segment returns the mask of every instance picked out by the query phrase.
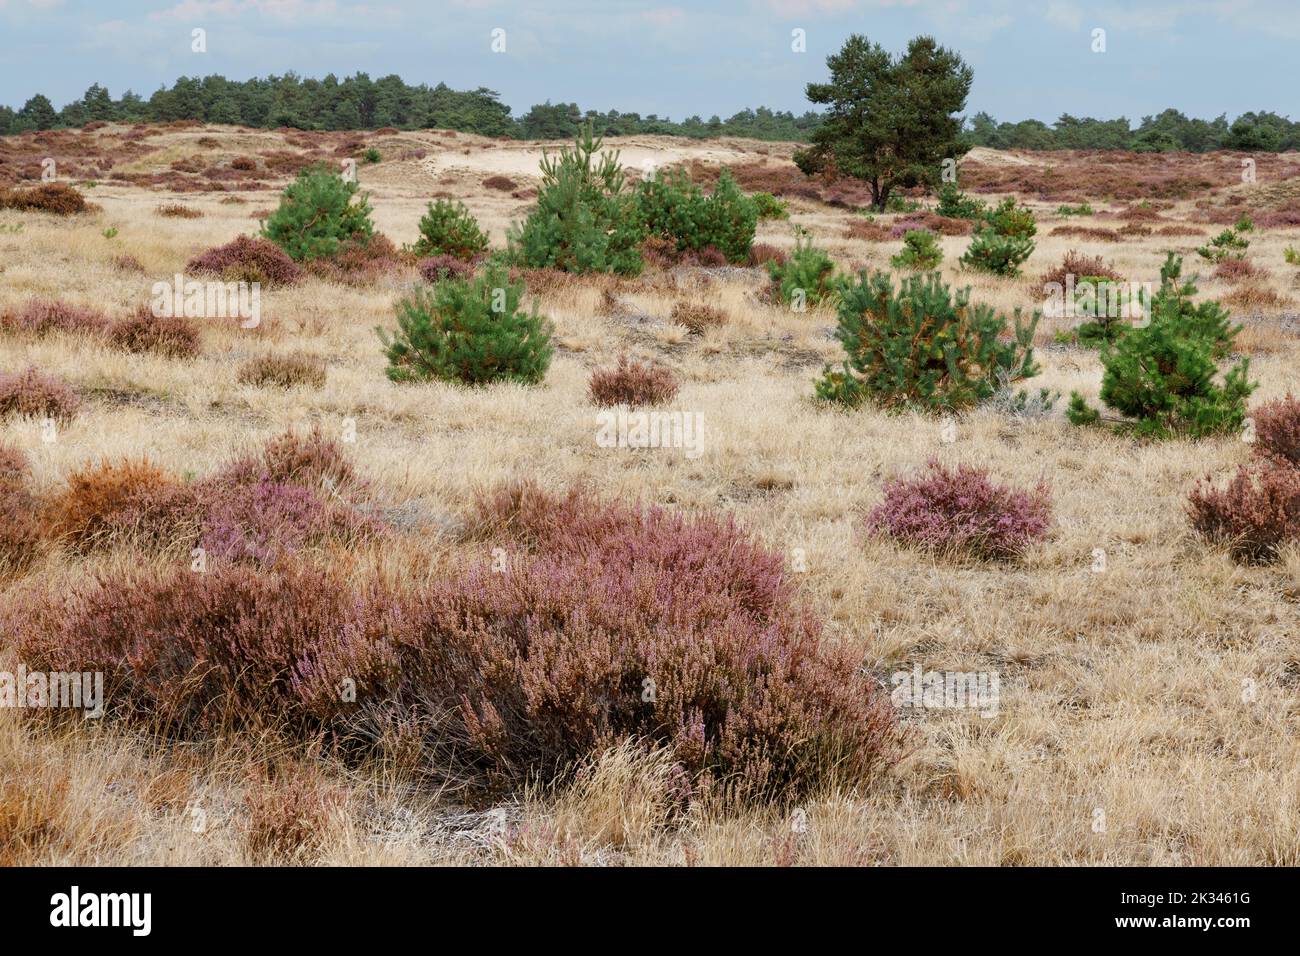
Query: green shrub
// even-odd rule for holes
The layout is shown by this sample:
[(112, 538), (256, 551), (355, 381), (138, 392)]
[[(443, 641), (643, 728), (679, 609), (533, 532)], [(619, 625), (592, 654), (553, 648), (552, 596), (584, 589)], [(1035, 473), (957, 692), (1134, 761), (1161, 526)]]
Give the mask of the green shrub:
[(1058, 207), (1056, 211), (1058, 215), (1065, 217), (1076, 216), (1089, 216), (1094, 215), (1094, 211), (1088, 202), (1074, 206), (1068, 205), (1062, 205)]
[(759, 205), (741, 191), (728, 171), (723, 170), (712, 194), (708, 196), (682, 172), (641, 181), (636, 188), (637, 214), (647, 235), (675, 241), (678, 251), (697, 251), (713, 245), (731, 262), (747, 261), (759, 216)]
[[(1170, 253), (1161, 271), (1161, 288), (1152, 299), (1150, 323), (1130, 329), (1100, 355), (1105, 370), (1100, 394), (1102, 402), (1126, 418), (1119, 426), (1142, 436), (1158, 438), (1180, 435), (1194, 437), (1239, 431), (1246, 415), (1246, 400), (1256, 386), (1248, 381), (1249, 360), (1244, 358), (1223, 375), (1222, 383), (1216, 382), (1217, 361), (1227, 356), (1241, 327), (1229, 325), (1229, 314), (1213, 300), (1194, 304), (1195, 282), (1181, 282), (1181, 259)], [(1076, 392), (1072, 394), (1068, 417), (1079, 426), (1099, 423), (1101, 415)]]
[(1284, 259), (1288, 264), (1300, 266), (1300, 249), (1289, 246), (1284, 249)]
[(922, 207), (920, 202), (895, 193), (889, 196), (886, 202), (886, 207), (885, 211), (891, 213), (906, 213), (918, 211)]
[(1001, 235), (991, 228), (987, 228), (975, 234), (966, 252), (960, 259), (961, 264), (972, 269), (1007, 277), (1020, 275), (1020, 267), (1033, 252), (1034, 242), (1030, 239)]
[(985, 219), (989, 227), (999, 236), (1021, 239), (1031, 239), (1036, 233), (1036, 223), (1032, 213), (1028, 208), (1018, 205), (1014, 197), (1008, 196), (993, 209), (986, 214)]
[(363, 154), (363, 160), (368, 164), (376, 164), (380, 162), (382, 158), (380, 151), (374, 147), (368, 147)]
[(357, 203), (352, 202), (359, 192), (358, 183), (346, 181), (325, 166), (317, 165), (301, 171), (296, 180), (283, 191), (279, 206), (263, 224), (261, 234), (277, 244), (294, 260), (301, 261), (333, 256), (344, 241), (359, 239), (367, 241), (373, 234), (368, 198), (362, 195)]
[(507, 270), (499, 264), (491, 264), (479, 276), (469, 279), (450, 278), (430, 286), (418, 286), (396, 305), (398, 329), (393, 333), (377, 329), (388, 359), (387, 375), (395, 383), (439, 379), (477, 385), (501, 379), (533, 384), (543, 379), (552, 355), (550, 323), (538, 315), (535, 302), (531, 314), (520, 311), (520, 303), (527, 290), (522, 282), (510, 283)]
[(944, 217), (971, 220), (983, 219), (988, 213), (987, 205), (982, 201), (963, 193), (955, 183), (946, 183), (939, 189), (936, 213)]
[(636, 212), (634, 196), (624, 191), (625, 177), (616, 153), (600, 153), (602, 140), (594, 138), (590, 123), (581, 130), (572, 148), (565, 146), (558, 156), (545, 155), (541, 163), (542, 181), (535, 208), (523, 223), (512, 226), (508, 238), (511, 260), (529, 268), (552, 268), (574, 273), (607, 272), (637, 275), (643, 266), (639, 245), (645, 234)]
[(413, 252), (422, 258), (449, 255), (468, 262), (487, 250), (488, 240), (469, 210), (460, 202), (450, 202), (440, 199), (434, 203), (430, 203), (419, 224), (420, 238), (413, 248)]
[(757, 210), (758, 220), (782, 220), (789, 219), (789, 211), (787, 202), (767, 192), (756, 192), (749, 195), (749, 199), (753, 202)]
[(1241, 222), (1238, 225), (1224, 230), (1207, 244), (1197, 249), (1198, 255), (1210, 262), (1217, 264), (1229, 259), (1243, 259), (1250, 242), (1242, 236)]
[(1011, 382), (1038, 374), (1032, 355), (1032, 338), (1040, 315), (1036, 312), (1026, 325), (1016, 311), (1013, 330), (1008, 330), (1007, 318), (985, 305), (971, 305), (969, 288), (954, 294), (937, 273), (905, 278), (896, 292), (887, 273), (865, 274), (841, 285), (837, 334), (848, 356), (839, 371), (828, 366), (816, 387), (818, 397), (852, 406), (868, 399), (886, 408), (961, 409), (988, 399)]
[(796, 233), (796, 247), (785, 262), (769, 260), (767, 267), (771, 281), (771, 292), (774, 299), (794, 307), (795, 311), (802, 311), (805, 305), (815, 305), (824, 300), (832, 298), (836, 294), (839, 282), (834, 273), (834, 263), (826, 252), (813, 246), (811, 237), (801, 231)]
[(906, 269), (914, 271), (929, 271), (937, 268), (942, 261), (943, 254), (937, 243), (935, 234), (926, 229), (908, 231), (904, 236), (904, 246), (900, 253), (891, 258), (891, 265), (897, 269)]

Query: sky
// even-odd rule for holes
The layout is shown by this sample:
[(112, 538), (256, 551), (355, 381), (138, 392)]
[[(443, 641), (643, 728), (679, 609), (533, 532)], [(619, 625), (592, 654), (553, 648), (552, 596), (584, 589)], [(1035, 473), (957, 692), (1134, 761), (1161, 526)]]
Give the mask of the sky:
[[(1041, 119), (1050, 123), (1062, 114), (1136, 120), (1170, 106), (1206, 119), (1253, 110), (1297, 114), (1296, 47), (1300, 40), (1300, 0), (1132, 0), (1091, 4), (1075, 0), (483, 0), (0, 0), (0, 102), (16, 108), (38, 91), (61, 107), (98, 81), (116, 97), (128, 88), (144, 96), (184, 75), (221, 74), (233, 80), (294, 71), (303, 76), (397, 74), (408, 82), (494, 89), (518, 116), (538, 101), (575, 102), (583, 107), (672, 117), (728, 115), (751, 105), (805, 112), (804, 84), (826, 79), (825, 58), (855, 32), (898, 52), (916, 35), (927, 34), (962, 54), (975, 72), (966, 115), (985, 110), (1000, 120)], [(206, 30), (206, 52), (193, 51), (193, 30)]]

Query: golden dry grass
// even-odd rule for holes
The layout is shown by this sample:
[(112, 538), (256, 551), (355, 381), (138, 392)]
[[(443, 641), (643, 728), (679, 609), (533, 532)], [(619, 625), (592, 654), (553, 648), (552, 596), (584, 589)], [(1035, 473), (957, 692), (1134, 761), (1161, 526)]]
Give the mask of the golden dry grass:
[[(730, 269), (573, 281), (539, 296), (560, 345), (543, 386), (480, 389), (389, 384), (373, 326), (390, 322), (393, 301), (414, 273), (360, 289), (308, 279), (297, 287), (263, 291), (261, 329), (211, 322), (200, 358), (185, 362), (113, 351), (89, 339), (0, 337), (0, 369), (34, 366), (68, 380), (90, 401), (50, 444), (33, 421), (0, 425), (0, 440), (24, 449), (44, 493), (93, 460), (147, 457), (177, 474), (201, 472), (289, 427), (317, 424), (333, 435), (355, 421), (354, 461), (367, 480), (432, 523), (463, 510), (479, 486), (527, 475), (554, 489), (583, 481), (608, 496), (731, 513), (775, 548), (807, 557), (802, 596), (826, 619), (831, 639), (851, 644), (868, 670), (999, 671), (1003, 688), (997, 717), (950, 710), (903, 712), (913, 744), (906, 760), (868, 792), (830, 792), (801, 806), (804, 828), (784, 810), (677, 809), (664, 799), (665, 762), (619, 750), (596, 756), (576, 786), (476, 812), (420, 787), (400, 768), (315, 764), (273, 741), (219, 742), (192, 752), (158, 747), (142, 732), (85, 722), (49, 725), (0, 711), (0, 863), (165, 863), (1174, 864), (1300, 864), (1299, 554), (1273, 567), (1243, 568), (1194, 539), (1182, 514), (1186, 490), (1201, 474), (1226, 472), (1249, 453), (1240, 440), (1145, 444), (1069, 427), (1060, 416), (1021, 422), (984, 407), (962, 418), (950, 444), (933, 418), (819, 410), (810, 400), (814, 374), (840, 356), (829, 309), (797, 314), (761, 301), (762, 272)], [(0, 224), (25, 227), (0, 233), (0, 310), (41, 294), (122, 313), (148, 300), (151, 282), (182, 271), (189, 256), (254, 228), (249, 209), (270, 204), (270, 192), (247, 192), (248, 205), (108, 183), (92, 191), (101, 211), (74, 219), (0, 212)], [(1014, 484), (1051, 483), (1057, 521), (1052, 538), (1014, 565), (951, 565), (861, 536), (857, 527), (888, 477), (915, 469), (930, 457), (981, 464)], [(504, 169), (523, 186), (534, 184), (488, 140), (417, 133), (378, 143), (386, 157), (413, 145), (439, 150), (436, 162), (411, 159), (358, 168), (379, 228), (398, 243), (413, 241), (424, 202), (440, 189), (464, 200), (497, 244), (528, 204), (479, 181)], [(599, 448), (586, 378), (622, 353), (670, 365), (683, 384), (673, 407), (703, 414), (705, 454)], [(1111, 245), (1051, 237), (1055, 204), (1030, 202), (1040, 219), (1038, 245), (1020, 280), (958, 273), (965, 237), (941, 237), (945, 276), (1001, 309), (1036, 307), (1035, 278), (1072, 248), (1105, 256), (1123, 276), (1156, 281), (1166, 248), (1185, 253), (1194, 272), (1196, 238), (1152, 236)], [(1277, 308), (1249, 318), (1242, 340), (1264, 401), (1294, 388), (1300, 349), (1294, 320)], [(854, 213), (796, 199), (791, 212), (845, 268), (884, 267), (900, 245), (843, 239)], [(251, 358), (305, 351), (325, 359), (329, 376), (319, 389), (241, 385), (239, 371)], [(274, 136), (209, 129), (168, 132), (149, 141), (160, 155), (135, 161), (142, 172), (195, 153), (198, 135), (220, 139), (219, 156), (272, 147)], [(1035, 386), (1096, 396), (1101, 370), (1094, 352), (1045, 347)], [(1284, 299), (1297, 295), (1281, 249), (1298, 240), (1295, 231), (1254, 234), (1250, 258), (1272, 273), (1265, 285)], [(681, 300), (717, 307), (727, 320), (696, 337), (670, 319)], [(30, 574), (53, 584), (84, 574), (85, 564), (54, 550)], [(204, 213), (201, 219), (162, 219), (153, 210), (174, 198)], [(792, 248), (789, 223), (762, 223), (757, 241)], [(278, 809), (275, 780), (286, 779), (309, 795)], [(409, 546), (415, 551), (452, 547), (436, 533)], [(250, 838), (250, 834), (311, 831), (302, 841)], [(1190, 202), (1162, 212), (1171, 223), (1192, 219)], [(1206, 278), (1202, 294), (1223, 297), (1232, 286)], [(1048, 347), (1060, 325), (1043, 320), (1037, 342)], [(120, 255), (137, 258), (144, 274), (116, 267)], [(1106, 571), (1092, 572), (1093, 550), (1106, 551)]]

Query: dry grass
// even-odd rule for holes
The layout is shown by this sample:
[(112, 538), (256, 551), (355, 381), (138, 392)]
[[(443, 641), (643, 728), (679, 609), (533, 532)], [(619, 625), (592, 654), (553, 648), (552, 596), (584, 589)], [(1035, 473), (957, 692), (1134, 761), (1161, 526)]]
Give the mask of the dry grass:
[[(658, 268), (635, 280), (540, 278), (530, 286), (556, 328), (557, 354), (543, 386), (392, 385), (373, 328), (387, 322), (406, 276), (381, 274), (355, 285), (312, 276), (291, 287), (263, 289), (263, 328), (204, 322), (202, 353), (187, 360), (116, 350), (88, 337), (0, 335), (0, 368), (36, 367), (73, 385), (84, 400), (79, 414), (47, 442), (37, 421), (15, 417), (0, 425), (0, 441), (27, 454), (38, 494), (52, 495), (70, 474), (96, 461), (148, 458), (173, 475), (201, 474), (287, 428), (317, 425), (334, 438), (355, 430), (349, 450), (363, 477), (404, 510), (411, 532), (394, 544), (337, 558), (351, 570), (399, 576), (417, 586), (447, 561), (473, 556), (454, 526), (481, 485), (527, 476), (554, 490), (584, 482), (609, 495), (682, 509), (727, 511), (798, 565), (801, 595), (882, 682), (898, 670), (997, 671), (1002, 701), (994, 718), (966, 710), (903, 710), (913, 750), (889, 777), (869, 790), (832, 789), (801, 805), (807, 828), (791, 826), (792, 808), (677, 807), (664, 763), (625, 748), (597, 757), (573, 786), (473, 810), (423, 785), (401, 764), (353, 767), (307, 757), (273, 738), (183, 751), (161, 747), (143, 731), (90, 721), (50, 724), (0, 711), (0, 863), (211, 863), (1120, 864), (1300, 864), (1300, 709), (1297, 705), (1300, 551), (1268, 567), (1242, 567), (1192, 534), (1183, 511), (1187, 491), (1202, 474), (1228, 475), (1250, 449), (1234, 439), (1142, 445), (1049, 419), (1019, 422), (984, 407), (960, 419), (950, 444), (933, 418), (822, 411), (810, 401), (814, 375), (841, 356), (829, 308), (797, 313), (763, 302), (764, 270)], [(0, 313), (40, 296), (94, 304), (112, 315), (130, 314), (194, 255), (255, 228), (243, 206), (189, 188), (203, 177), (169, 167), (201, 153), (200, 170), (255, 154), (277, 179), (223, 183), (261, 206), (298, 161), (335, 148), (329, 137), (193, 127), (130, 140), (120, 173), (94, 190), (99, 209), (73, 218), (3, 210), (0, 224), (24, 223), (21, 242), (7, 241)], [(1102, 256), (1124, 280), (1155, 281), (1166, 250), (1183, 252), (1207, 296), (1237, 295), (1259, 403), (1292, 389), (1300, 347), (1283, 247), (1297, 244), (1299, 229), (1256, 230), (1250, 258), (1268, 273), (1234, 286), (1195, 261), (1197, 181), (1234, 166), (1226, 158), (1197, 165), (1160, 184), (1160, 220), (1189, 234), (1121, 235), (1105, 195), (1074, 189), (1098, 208), (1097, 235), (1052, 232), (1080, 223), (1055, 216), (1057, 202), (1027, 195), (1041, 226), (1025, 275), (1041, 276), (1071, 252)], [(1055, 532), (1014, 565), (951, 564), (857, 533), (887, 478), (911, 472), (932, 457), (986, 466), (999, 481), (1027, 488), (1046, 478), (1055, 506)], [(526, 188), (537, 184), (514, 145), (426, 131), (393, 135), (384, 155), (423, 150), (425, 156), (359, 168), (379, 228), (397, 244), (414, 241), (425, 202), (440, 190), (466, 202), (497, 246), (528, 203), (483, 181), (499, 174)], [(704, 416), (705, 454), (599, 447), (587, 377), (625, 352), (671, 365), (682, 384), (672, 406)], [(852, 211), (792, 195), (791, 213), (845, 269), (884, 268), (899, 244), (880, 240)], [(969, 237), (941, 236), (945, 277), (1002, 310), (1042, 305), (1035, 283), (956, 271)], [(1101, 371), (1094, 351), (1044, 347), (1034, 385), (1096, 397)], [(308, 389), (248, 386), (240, 373), (260, 361), (303, 351), (329, 364), (327, 381)], [(134, 553), (79, 555), (53, 548), (6, 589), (78, 579), (103, 563), (142, 561)], [(171, 183), (202, 219), (160, 218), (154, 185)], [(679, 323), (681, 303), (707, 304), (727, 319), (694, 336)], [(775, 172), (781, 162), (742, 142), (724, 159)], [(763, 223), (757, 241), (790, 250), (790, 223)], [(707, 150), (721, 147), (641, 137), (632, 149)], [(1042, 321), (1037, 340), (1046, 347), (1066, 320)], [(1105, 550), (1105, 572), (1092, 571), (1094, 550)], [(1030, 186), (1047, 173), (1015, 173)], [(1012, 174), (984, 175), (990, 189)]]

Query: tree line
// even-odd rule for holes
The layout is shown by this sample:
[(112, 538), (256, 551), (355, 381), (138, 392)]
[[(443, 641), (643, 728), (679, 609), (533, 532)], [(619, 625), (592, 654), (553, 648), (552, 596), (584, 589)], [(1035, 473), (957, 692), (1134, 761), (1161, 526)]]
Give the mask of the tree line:
[[(394, 74), (373, 81), (365, 72), (341, 79), (331, 73), (321, 80), (289, 74), (238, 81), (219, 76), (185, 77), (145, 98), (128, 90), (118, 99), (96, 82), (79, 98), (57, 109), (46, 95), (36, 93), (19, 108), (0, 106), (0, 135), (39, 130), (80, 127), (91, 121), (154, 122), (189, 120), (263, 128), (289, 127), (310, 130), (327, 130), (444, 128), (490, 136), (530, 139), (572, 139), (588, 121), (597, 135), (663, 134), (700, 138), (730, 136), (773, 141), (809, 141), (828, 116), (811, 110), (800, 115), (761, 107), (743, 110), (728, 118), (692, 116), (680, 121), (632, 112), (581, 110), (577, 103), (542, 103), (516, 117), (491, 88), (457, 91), (442, 83), (410, 85)], [(964, 121), (958, 134), (965, 145), (1037, 150), (1074, 149), (1205, 152), (1210, 150), (1281, 151), (1300, 149), (1300, 123), (1271, 112), (1247, 112), (1230, 122), (1224, 114), (1209, 122), (1169, 109), (1156, 116), (1145, 116), (1136, 127), (1126, 118), (1103, 120), (1064, 114), (1051, 125), (1041, 121), (999, 122), (983, 111)]]

